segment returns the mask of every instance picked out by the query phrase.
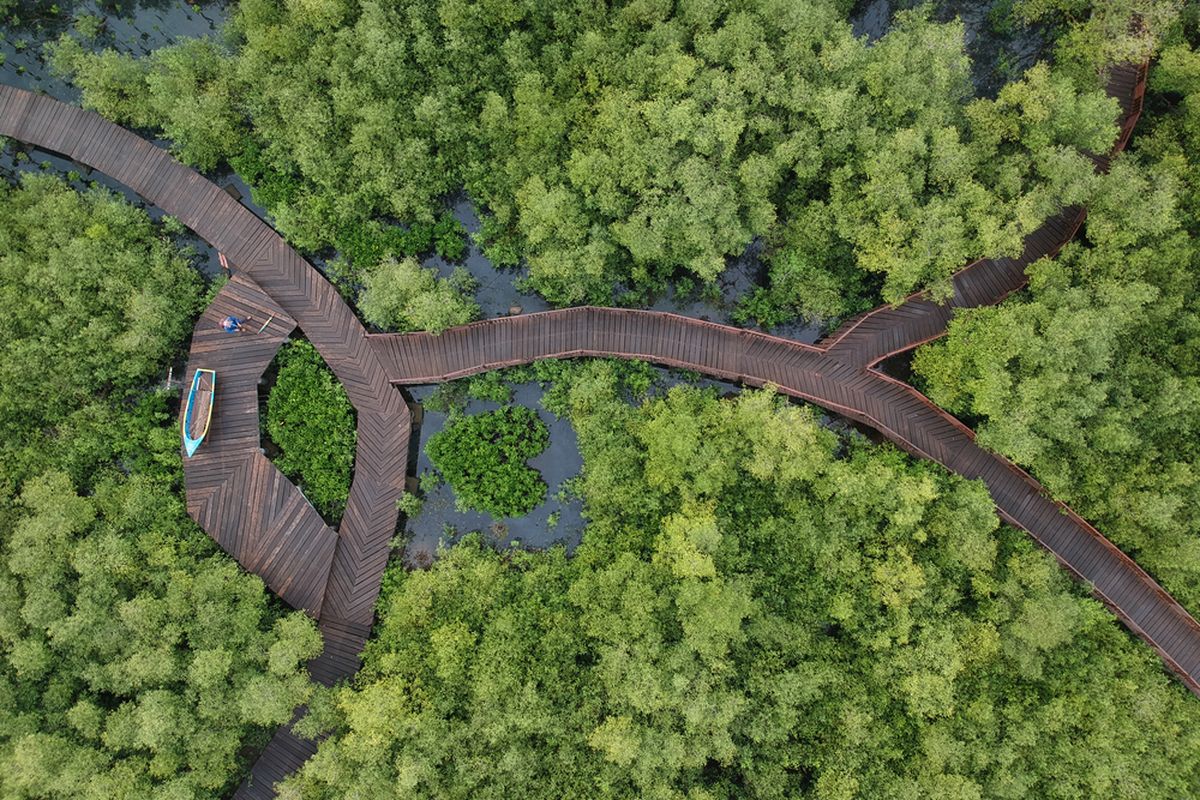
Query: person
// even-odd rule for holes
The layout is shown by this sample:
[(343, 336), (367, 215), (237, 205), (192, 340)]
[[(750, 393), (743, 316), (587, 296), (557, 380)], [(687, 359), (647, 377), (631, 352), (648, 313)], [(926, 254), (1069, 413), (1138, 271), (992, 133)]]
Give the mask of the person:
[(228, 315), (222, 320), (221, 325), (225, 332), (230, 333), (240, 333), (246, 330), (244, 326), (246, 321), (232, 315)]

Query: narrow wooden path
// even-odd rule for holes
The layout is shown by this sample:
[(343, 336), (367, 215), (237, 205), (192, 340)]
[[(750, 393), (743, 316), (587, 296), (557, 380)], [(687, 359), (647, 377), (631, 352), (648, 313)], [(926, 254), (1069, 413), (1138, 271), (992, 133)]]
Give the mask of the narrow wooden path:
[[(195, 326), (185, 386), (198, 366), (218, 369), (218, 388), (211, 430), (195, 459), (184, 459), (189, 514), (247, 569), (257, 572), (286, 602), (317, 617), (326, 646), (309, 668), (315, 679), (329, 685), (356, 672), (369, 629), (397, 518), (395, 503), (403, 492), (411, 419), (402, 397), (388, 382), (382, 367), (365, 343), (365, 330), (331, 285), (262, 221), (217, 186), (140, 137), (94, 114), (14, 87), (0, 86), (0, 134), (59, 154), (109, 175), (180, 221), (230, 259), (238, 276), (223, 289)], [(346, 390), (359, 418), (355, 471), (346, 511), (336, 535), (259, 450), (257, 381), (288, 333), (297, 325), (318, 350)], [(285, 726), (271, 741), (236, 797), (273, 797), (273, 783), (299, 766), (314, 751), (313, 743), (295, 738)], [(230, 310), (261, 320), (275, 314), (276, 322), (262, 335), (228, 335), (216, 323)]]
[[(1030, 532), (1157, 652), (1193, 692), (1200, 694), (1200, 625), (1141, 569), (1074, 512), (1047, 498), (1041, 486), (1013, 464), (976, 446), (972, 432), (907, 385), (870, 368), (882, 358), (942, 334), (955, 308), (996, 302), (1024, 284), (1024, 267), (1034, 259), (1057, 252), (1082, 222), (1082, 212), (1068, 210), (1031, 236), (1021, 259), (977, 261), (956, 275), (954, 301), (943, 307), (918, 294), (897, 308), (886, 306), (864, 315), (816, 346), (664, 313), (595, 308), (580, 308), (492, 320), (452, 329), (437, 337), (423, 334), (369, 336), (335, 290), (270, 228), (219, 188), (144, 140), (96, 115), (13, 87), (0, 86), (0, 134), (64, 155), (113, 177), (178, 219), (230, 258), (238, 272), (196, 324), (186, 379), (200, 366), (218, 369), (218, 390), (212, 430), (196, 458), (184, 461), (189, 513), (218, 543), (292, 605), (318, 618), (326, 647), (309, 668), (327, 686), (354, 673), (369, 630), (404, 482), (411, 422), (407, 407), (391, 384), (436, 382), (547, 357), (618, 356), (685, 368), (754, 386), (770, 385), (876, 428), (909, 452), (986, 483), (1003, 519)], [(355, 473), (345, 516), (335, 533), (259, 451), (257, 381), (283, 341), (298, 326), (342, 381), (359, 416)], [(301, 765), (316, 749), (284, 726), (277, 732), (235, 797), (272, 798), (274, 783)], [(1140, 111), (1145, 70), (1116, 72), (1109, 88), (1123, 103), (1123, 144)], [(216, 324), (226, 314), (276, 319), (262, 335), (226, 335)]]
[[(849, 320), (817, 344), (832, 356), (855, 365), (870, 367), (891, 356), (942, 336), (956, 309), (994, 304), (1026, 285), (1026, 266), (1041, 258), (1054, 255), (1073, 238), (1085, 219), (1085, 210), (1070, 207), (1049, 220), (1026, 239), (1023, 253), (1017, 258), (988, 258), (973, 262), (953, 275), (953, 296), (945, 304), (934, 302), (926, 292), (913, 293), (897, 306), (884, 305)], [(1146, 84), (1147, 66), (1126, 65), (1112, 69), (1107, 85), (1108, 93), (1117, 100), (1120, 110), (1120, 132), (1112, 154), (1124, 148), (1141, 114)], [(1106, 171), (1111, 156), (1092, 156), (1098, 169)]]
[(937, 462), (966, 477), (983, 479), (1003, 519), (1031, 534), (1160, 654), (1194, 692), (1200, 693), (1200, 625), (1141, 568), (1065, 505), (1048, 499), (1042, 486), (1011, 462), (976, 445), (973, 432), (912, 388), (879, 372), (845, 363), (814, 347), (764, 334), (659, 312), (601, 308), (575, 308), (486, 321), (448, 330), (442, 334), (382, 334), (367, 337), (393, 382), (400, 384), (433, 383), (548, 358), (617, 356), (691, 370), (750, 386), (774, 385), (779, 391), (827, 408), (876, 429), (910, 453)]

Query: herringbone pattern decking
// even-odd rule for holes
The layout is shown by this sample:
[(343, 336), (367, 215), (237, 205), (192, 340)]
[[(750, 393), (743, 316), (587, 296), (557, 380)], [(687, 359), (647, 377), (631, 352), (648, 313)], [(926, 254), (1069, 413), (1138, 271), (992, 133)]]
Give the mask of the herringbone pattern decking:
[(691, 370), (753, 386), (774, 385), (781, 391), (837, 412), (876, 429), (914, 455), (932, 460), (963, 476), (983, 479), (1003, 519), (1029, 532), (1080, 578), (1171, 665), (1193, 691), (1200, 692), (1200, 625), (1144, 571), (1081, 518), (1059, 503), (1048, 500), (1039, 484), (1005, 458), (976, 446), (973, 433), (914, 389), (874, 370), (850, 365), (810, 346), (750, 331), (657, 312), (618, 309), (579, 308), (483, 321), (440, 334), (371, 335), (367, 338), (395, 383), (430, 383), (548, 358), (613, 355)]
[[(327, 647), (309, 667), (315, 678), (329, 684), (353, 674), (366, 638), (397, 515), (395, 503), (403, 491), (411, 422), (408, 409), (364, 341), (365, 331), (334, 289), (269, 227), (221, 189), (140, 137), (89, 112), (12, 87), (0, 86), (0, 134), (61, 154), (108, 174), (185, 224), (229, 258), (238, 273), (196, 324), (186, 379), (200, 366), (218, 370), (218, 386), (211, 430), (194, 459), (184, 459), (189, 513), (218, 543), (292, 605), (318, 617)], [(356, 468), (347, 510), (335, 535), (290, 482), (259, 452), (257, 380), (294, 327), (300, 327), (344, 385), (359, 417)], [(274, 779), (295, 769), (312, 749), (284, 731), (271, 741), (238, 797), (272, 796)], [(273, 315), (277, 318), (264, 334), (225, 334), (217, 322), (230, 313), (263, 321)]]
[[(410, 425), (408, 409), (391, 384), (441, 381), (546, 357), (617, 356), (676, 366), (755, 386), (770, 385), (876, 428), (905, 449), (986, 484), (1003, 519), (1028, 531), (1156, 650), (1193, 691), (1200, 692), (1200, 625), (1131, 560), (1065, 506), (1047, 499), (1039, 484), (1009, 461), (978, 448), (971, 431), (910, 387), (869, 368), (881, 359), (942, 334), (955, 308), (994, 303), (1024, 284), (1024, 266), (1059, 249), (1079, 228), (1083, 212), (1069, 209), (1032, 234), (1020, 259), (984, 259), (957, 273), (953, 301), (942, 306), (916, 294), (899, 307), (884, 306), (855, 320), (817, 346), (658, 312), (582, 308), (487, 321), (450, 330), (437, 337), (424, 334), (369, 336), (330, 284), (271, 229), (221, 190), (153, 145), (91, 113), (7, 86), (0, 87), (0, 133), (57, 152), (111, 175), (186, 224), (232, 260), (238, 272), (196, 324), (186, 379), (200, 366), (218, 370), (218, 387), (212, 429), (196, 457), (185, 462), (189, 513), (218, 543), (292, 605), (318, 617), (326, 646), (309, 670), (328, 686), (354, 673), (370, 627), (405, 477)], [(344, 385), (359, 416), (355, 477), (345, 515), (336, 535), (258, 450), (257, 380), (295, 326), (310, 339)], [(311, 757), (316, 745), (293, 735), (288, 725), (278, 730), (235, 797), (272, 798), (274, 784)], [(1140, 111), (1146, 71), (1130, 68), (1115, 71), (1110, 86), (1125, 114), (1118, 149), (1125, 143)], [(225, 335), (217, 322), (227, 314), (274, 321), (264, 334)]]

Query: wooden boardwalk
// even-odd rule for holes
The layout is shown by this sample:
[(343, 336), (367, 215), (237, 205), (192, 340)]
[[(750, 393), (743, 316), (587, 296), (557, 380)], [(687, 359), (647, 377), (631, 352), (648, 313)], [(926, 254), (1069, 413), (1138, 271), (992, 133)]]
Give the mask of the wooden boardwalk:
[[(232, 261), (239, 276), (229, 283), (196, 325), (186, 379), (200, 366), (218, 370), (218, 389), (210, 434), (194, 459), (184, 459), (189, 513), (218, 543), (292, 605), (318, 617), (326, 647), (309, 668), (316, 679), (329, 685), (356, 672), (371, 620), (397, 517), (395, 504), (403, 490), (411, 424), (409, 411), (365, 341), (365, 330), (335, 290), (269, 227), (225, 192), (154, 145), (95, 114), (14, 87), (0, 86), (0, 134), (62, 155), (111, 176), (186, 225)], [(300, 494), (259, 451), (257, 381), (292, 328), (299, 327), (324, 358), (346, 390), (358, 416), (356, 466), (347, 509), (335, 535)], [(285, 728), (270, 742), (237, 797), (273, 797), (273, 782), (298, 767), (312, 751), (312, 744), (293, 737)], [(273, 314), (277, 319), (263, 335), (229, 335), (218, 329), (217, 321), (231, 311), (264, 320)]]
[[(188, 511), (192, 518), (247, 569), (261, 576), (270, 588), (291, 605), (319, 617), (337, 538), (299, 491), (259, 450), (258, 380), (294, 327), (295, 322), (249, 278), (238, 275), (225, 285), (195, 325), (184, 387), (188, 386), (197, 367), (217, 370), (218, 391), (209, 433), (194, 457), (184, 459)], [(272, 324), (260, 335), (225, 333), (219, 322), (229, 314), (262, 322), (273, 316)]]
[(1200, 694), (1200, 625), (1141, 568), (1080, 517), (1060, 503), (1048, 499), (1042, 486), (1006, 459), (976, 445), (973, 432), (911, 387), (878, 372), (845, 363), (814, 347), (769, 335), (659, 312), (586, 307), (489, 320), (449, 330), (441, 334), (386, 334), (367, 337), (393, 382), (406, 385), (437, 382), (547, 358), (617, 356), (691, 370), (751, 386), (775, 385), (783, 393), (820, 405), (876, 429), (910, 453), (937, 462), (966, 477), (983, 479), (1003, 519), (1031, 534), (1158, 652), (1192, 690)]
[[(953, 276), (953, 296), (944, 304), (933, 302), (927, 292), (913, 293), (897, 306), (884, 305), (849, 320), (817, 345), (833, 356), (855, 365), (870, 367), (891, 356), (942, 336), (956, 309), (994, 304), (1026, 285), (1026, 266), (1043, 257), (1054, 255), (1075, 236), (1086, 216), (1083, 209), (1070, 208), (1050, 219), (1026, 239), (1023, 253), (1017, 258), (980, 259), (966, 266)], [(1108, 93), (1118, 101), (1121, 113), (1120, 131), (1113, 153), (1123, 149), (1141, 114), (1147, 73), (1146, 66), (1128, 65), (1112, 69), (1108, 83)], [(1107, 170), (1110, 156), (1093, 156), (1098, 169)]]
[[(1024, 266), (1059, 249), (1082, 223), (1082, 211), (1066, 211), (1030, 237), (1022, 258), (977, 261), (956, 275), (954, 301), (942, 307), (917, 294), (899, 307), (883, 307), (858, 318), (817, 346), (664, 313), (596, 308), (580, 308), (492, 320), (456, 328), (442, 334), (368, 335), (336, 291), (270, 228), (215, 185), (134, 134), (85, 111), (11, 87), (0, 86), (0, 134), (56, 152), (112, 176), (187, 225), (233, 261), (237, 273), (196, 324), (186, 378), (201, 367), (218, 369), (218, 389), (212, 429), (196, 457), (184, 461), (189, 513), (216, 541), (288, 602), (318, 618), (326, 646), (309, 666), (314, 678), (328, 686), (355, 673), (370, 626), (397, 514), (395, 504), (403, 489), (411, 423), (408, 409), (391, 384), (436, 382), (547, 357), (608, 356), (645, 359), (755, 386), (770, 385), (876, 428), (905, 450), (986, 484), (1002, 517), (1035, 537), (1157, 652), (1193, 691), (1200, 693), (1200, 625), (1131, 560), (1067, 507), (1048, 499), (1040, 485), (1013, 464), (976, 446), (972, 432), (915, 390), (871, 368), (880, 359), (942, 334), (955, 308), (996, 302), (1024, 283)], [(335, 533), (259, 451), (257, 381), (283, 341), (297, 326), (311, 340), (345, 387), (359, 417), (355, 472), (345, 516)], [(284, 726), (276, 733), (235, 797), (272, 798), (274, 783), (300, 766), (316, 749)], [(1145, 70), (1122, 70), (1109, 85), (1124, 109), (1122, 145), (1140, 112)], [(217, 324), (227, 314), (275, 320), (263, 334), (226, 335)]]

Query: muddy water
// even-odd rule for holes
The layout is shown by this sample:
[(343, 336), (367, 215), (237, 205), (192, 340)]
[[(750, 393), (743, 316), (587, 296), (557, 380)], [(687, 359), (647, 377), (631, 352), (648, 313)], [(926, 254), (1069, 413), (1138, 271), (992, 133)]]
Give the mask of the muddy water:
[[(518, 518), (496, 519), (485, 513), (456, 509), (454, 491), (445, 483), (426, 493), (421, 513), (408, 520), (405, 528), (408, 540), (404, 558), (409, 565), (423, 566), (431, 561), (440, 545), (450, 545), (469, 532), (482, 531), (499, 547), (518, 545), (531, 548), (545, 548), (560, 542), (571, 551), (580, 542), (584, 527), (581, 501), (562, 492), (563, 483), (579, 475), (582, 465), (575, 432), (569, 422), (540, 407), (542, 388), (535, 382), (512, 385), (512, 403), (535, 409), (550, 433), (548, 448), (527, 463), (540, 472), (548, 487), (546, 501), (527, 515)], [(445, 427), (448, 415), (425, 408), (421, 429), (416, 475), (433, 472), (434, 468), (426, 453), (426, 445), (430, 438)], [(499, 403), (470, 399), (465, 408), (466, 413), (473, 414), (499, 408)], [(411, 388), (410, 396), (423, 406), (435, 390), (434, 385)]]
[(480, 229), (480, 221), (473, 204), (465, 195), (460, 195), (452, 201), (451, 209), (455, 217), (468, 231), (468, 252), (462, 261), (451, 263), (433, 254), (422, 261), (424, 266), (436, 268), (440, 276), (448, 277), (456, 266), (464, 267), (478, 283), (475, 298), (485, 319), (506, 316), (512, 311), (527, 313), (546, 310), (551, 307), (540, 296), (519, 291), (515, 282), (527, 276), (527, 269), (498, 270), (482, 253), (472, 237)]

